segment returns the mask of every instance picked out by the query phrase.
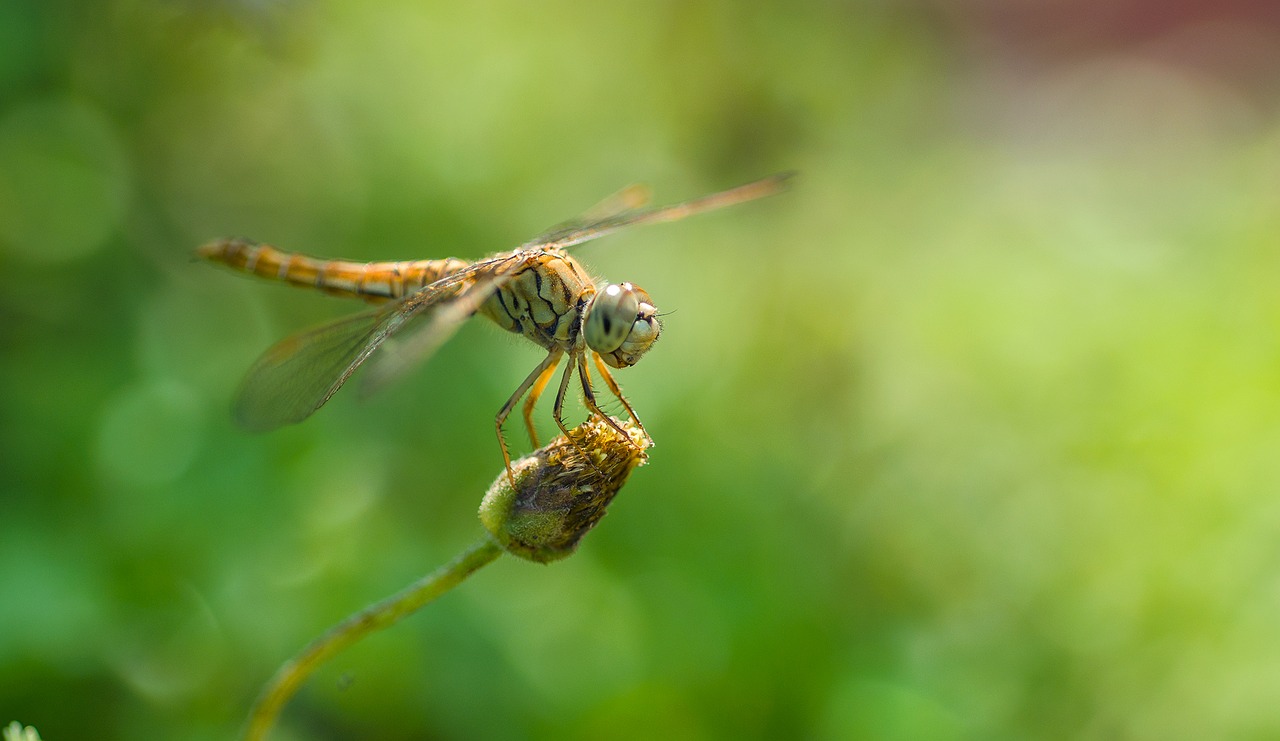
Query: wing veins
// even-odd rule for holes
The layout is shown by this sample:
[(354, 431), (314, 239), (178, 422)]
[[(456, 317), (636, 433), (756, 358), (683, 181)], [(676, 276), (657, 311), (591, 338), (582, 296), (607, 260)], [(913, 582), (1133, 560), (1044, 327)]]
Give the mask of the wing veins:
[(667, 206), (645, 209), (630, 209), (575, 227), (549, 232), (546, 241), (526, 244), (528, 249), (563, 249), (603, 237), (628, 227), (643, 224), (668, 222), (775, 194), (783, 190), (794, 173), (781, 173), (724, 191)]
[[(440, 339), (416, 359), (424, 359), (500, 285), (505, 262), (513, 263), (522, 255), (518, 251), (482, 260), (426, 286), (397, 303), (352, 315), (290, 336), (268, 349), (251, 367), (237, 392), (234, 413), (239, 424), (250, 430), (263, 431), (302, 421), (324, 405), (364, 362), (409, 320), (424, 314), (432, 315), (426, 329), (432, 329)], [(463, 282), (486, 271), (497, 271), (493, 280), (464, 287)], [(459, 296), (467, 298), (458, 308), (444, 303)]]

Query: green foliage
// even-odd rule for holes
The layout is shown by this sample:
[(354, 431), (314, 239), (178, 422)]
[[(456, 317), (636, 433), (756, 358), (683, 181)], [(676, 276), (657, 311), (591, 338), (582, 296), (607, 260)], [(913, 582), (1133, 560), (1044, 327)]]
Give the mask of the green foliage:
[[(665, 314), (662, 341), (620, 380), (656, 446), (575, 556), (547, 567), (503, 558), (424, 611), (342, 654), (308, 683), (286, 711), (278, 738), (1264, 738), (1280, 736), (1280, 621), (1275, 550), (1280, 472), (1279, 211), (1275, 206), (1280, 143), (1269, 26), (1209, 18), (1140, 38), (1079, 26), (1089, 43), (1049, 43), (1054, 24), (1002, 25), (967, 5), (783, 3), (488, 4), (111, 0), (93, 5), (9, 0), (0, 9), (0, 709), (54, 739), (229, 738), (274, 668), (328, 626), (434, 567), (477, 538), (479, 496), (503, 467), (491, 420), (541, 354), (488, 328), (466, 327), (417, 375), (364, 404), (347, 390), (303, 425), (256, 437), (234, 429), (227, 406), (254, 356), (290, 331), (361, 307), (220, 271), (190, 257), (210, 237), (242, 235), (313, 254), (366, 260), (477, 255), (508, 248), (635, 180), (669, 203), (791, 168), (802, 173), (790, 193), (693, 220), (618, 234), (576, 253), (599, 276), (642, 284)], [(529, 450), (518, 422), (507, 429), (516, 456)], [(537, 411), (544, 439), (552, 429), (547, 403)]]

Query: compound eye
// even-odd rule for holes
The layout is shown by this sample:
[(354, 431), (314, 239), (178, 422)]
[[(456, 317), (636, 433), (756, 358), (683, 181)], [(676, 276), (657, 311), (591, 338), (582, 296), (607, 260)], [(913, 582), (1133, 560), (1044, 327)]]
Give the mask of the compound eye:
[(614, 352), (623, 344), (637, 319), (640, 302), (633, 287), (629, 284), (609, 284), (596, 294), (586, 317), (584, 331), (586, 344), (597, 352), (602, 354)]
[(655, 308), (648, 293), (629, 282), (618, 285), (607, 285), (596, 295), (587, 311), (584, 327), (585, 341), (607, 364), (615, 368), (624, 368), (635, 364), (644, 355), (657, 339), (660, 329)]

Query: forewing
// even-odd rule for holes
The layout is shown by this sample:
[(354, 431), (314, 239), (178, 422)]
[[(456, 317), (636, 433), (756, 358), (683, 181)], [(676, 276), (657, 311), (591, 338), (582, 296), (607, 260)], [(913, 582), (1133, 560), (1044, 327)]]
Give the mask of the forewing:
[(545, 241), (525, 246), (546, 249), (566, 248), (611, 234), (621, 229), (635, 225), (679, 220), (697, 214), (775, 194), (783, 190), (792, 173), (782, 173), (728, 190), (680, 203), (649, 209), (624, 211), (589, 222), (547, 232)]
[(626, 213), (634, 211), (648, 203), (651, 195), (648, 187), (640, 184), (632, 184), (611, 195), (576, 217), (556, 225), (527, 241), (523, 247), (535, 247), (552, 243), (602, 221), (616, 218)]

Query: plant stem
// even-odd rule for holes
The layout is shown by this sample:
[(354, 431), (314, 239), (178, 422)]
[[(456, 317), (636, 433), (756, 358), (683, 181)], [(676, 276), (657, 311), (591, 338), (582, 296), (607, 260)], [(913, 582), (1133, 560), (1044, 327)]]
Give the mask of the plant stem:
[(487, 536), (463, 552), (452, 561), (414, 583), (400, 592), (357, 613), (331, 628), (281, 667), (260, 694), (250, 715), (244, 737), (245, 741), (262, 741), (273, 725), (282, 708), (305, 679), (328, 658), (372, 632), (392, 625), (457, 585), (472, 573), (498, 557), (504, 551), (491, 537)]

